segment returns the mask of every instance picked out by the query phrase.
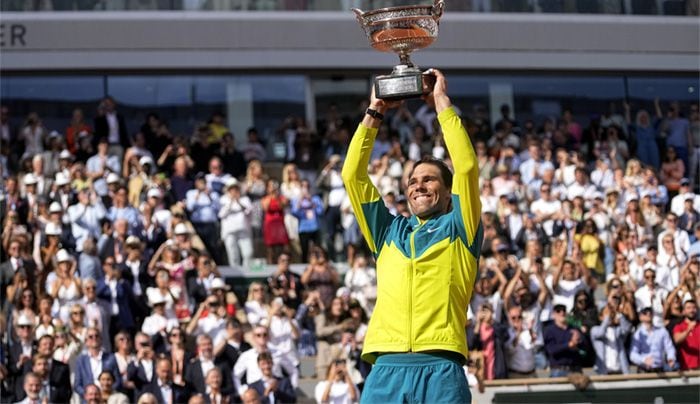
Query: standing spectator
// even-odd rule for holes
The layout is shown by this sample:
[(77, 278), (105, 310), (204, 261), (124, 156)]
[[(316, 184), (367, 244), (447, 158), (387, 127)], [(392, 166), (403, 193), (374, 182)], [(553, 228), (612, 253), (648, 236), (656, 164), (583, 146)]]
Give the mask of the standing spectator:
[[(222, 390), (222, 386), (223, 382), (231, 383), (230, 378), (226, 380), (220, 367), (213, 367), (207, 371), (205, 379), (206, 387), (206, 394), (204, 395), (200, 394), (199, 397), (207, 397), (209, 403), (222, 404), (229, 404), (235, 402), (236, 396), (231, 393), (227, 393)], [(206, 398), (202, 402), (207, 403)], [(192, 401), (192, 397), (189, 402), (190, 404)]]
[(152, 314), (144, 319), (141, 331), (150, 337), (160, 333), (164, 334), (175, 328), (179, 325), (176, 317), (168, 317), (165, 307), (166, 302), (160, 294), (152, 294), (151, 298), (149, 302), (152, 308)]
[(611, 293), (608, 298), (608, 302), (602, 313), (602, 324), (592, 327), (590, 334), (595, 352), (596, 356), (596, 371), (600, 374), (614, 374), (619, 373), (626, 374), (630, 373), (628, 358), (624, 343), (633, 326), (624, 314), (619, 312), (620, 302), (620, 296)]
[(294, 388), (298, 387), (299, 375), (299, 360), (297, 355), (295, 342), (299, 339), (299, 330), (294, 317), (294, 310), (285, 306), (283, 300), (278, 297), (272, 301), (269, 312), (270, 317), (269, 326), (270, 340), (268, 344), (271, 353), (275, 359), (275, 361), (290, 379), (291, 383)]
[(346, 366), (346, 362), (344, 359), (334, 360), (328, 370), (326, 379), (318, 383), (315, 388), (315, 392), (314, 396), (318, 404), (327, 403), (350, 404), (358, 401), (360, 393), (351, 378)]
[(106, 302), (110, 308), (110, 339), (113, 339), (117, 332), (123, 330), (133, 333), (135, 325), (131, 309), (133, 302), (133, 297), (131, 285), (121, 277), (121, 271), (115, 267), (115, 262), (113, 257), (107, 257), (104, 263), (105, 279), (97, 285), (97, 293), (98, 297)]
[(65, 250), (59, 250), (56, 257), (57, 265), (56, 271), (48, 275), (46, 283), (49, 295), (54, 299), (54, 310), (51, 312), (65, 322), (68, 322), (69, 316), (69, 310), (74, 303), (78, 303), (82, 296), (82, 289), (80, 279), (76, 273), (77, 264), (74, 258)]
[(267, 185), (267, 192), (261, 201), (261, 205), (264, 215), (263, 232), (264, 242), (267, 249), (267, 260), (268, 264), (273, 264), (280, 253), (288, 251), (289, 240), (284, 221), (284, 210), (287, 206), (289, 202), (286, 198), (279, 193), (279, 183), (275, 180), (268, 180)]
[(697, 318), (697, 304), (695, 300), (690, 299), (683, 303), (683, 310), (684, 320), (675, 326), (673, 330), (673, 338), (674, 342), (678, 348), (680, 366), (681, 370), (692, 370), (700, 368), (700, 325)]
[(178, 156), (173, 163), (172, 174), (170, 178), (171, 192), (175, 202), (185, 201), (187, 197), (187, 193), (194, 188), (194, 183), (190, 177), (187, 156)]
[(325, 220), (325, 247), (331, 260), (336, 260), (335, 241), (336, 234), (342, 230), (340, 223), (340, 209), (342, 202), (346, 195), (346, 191), (342, 180), (340, 171), (342, 158), (340, 155), (331, 155), (327, 164), (322, 170), (316, 181), (316, 186), (325, 190), (326, 194), (326, 211), (324, 216)]
[(324, 249), (320, 247), (314, 247), (311, 252), (311, 256), (310, 261), (301, 278), (302, 284), (309, 290), (314, 290), (318, 291), (325, 307), (329, 307), (339, 283), (339, 276), (337, 271), (327, 259), (327, 255)]
[(245, 268), (249, 268), (253, 255), (253, 242), (250, 222), (249, 217), (252, 211), (252, 204), (250, 200), (247, 196), (241, 194), (240, 186), (236, 178), (230, 178), (226, 183), (224, 189), (225, 193), (220, 200), (220, 208), (218, 212), (218, 216), (221, 221), (221, 237), (227, 253), (229, 266), (234, 266), (241, 265)]
[(18, 404), (33, 404), (41, 402), (42, 384), (41, 377), (33, 372), (30, 372), (24, 376), (23, 388), (27, 395), (25, 399), (21, 401), (18, 401)]
[(629, 127), (631, 132), (633, 132), (637, 142), (637, 157), (646, 165), (650, 165), (658, 170), (660, 163), (657, 142), (656, 140), (657, 136), (656, 126), (657, 128), (657, 122), (652, 122), (647, 111), (642, 109), (637, 112), (635, 122), (631, 121), (630, 106), (628, 103), (624, 103), (626, 122)]
[(206, 334), (212, 337), (215, 345), (220, 344), (226, 337), (225, 329), (226, 327), (226, 309), (220, 303), (217, 297), (213, 296), (209, 296), (199, 307), (187, 327), (187, 334), (194, 335)]
[(105, 348), (111, 350), (110, 337), (109, 331), (111, 315), (110, 306), (97, 297), (97, 281), (89, 278), (82, 282), (83, 292), (83, 297), (80, 306), (71, 308), (71, 320), (73, 320), (73, 314), (77, 309), (85, 312), (84, 317), (85, 323), (92, 327), (102, 330), (102, 339), (105, 344)]
[(375, 300), (376, 302), (376, 273), (375, 269), (368, 266), (367, 259), (364, 255), (357, 255), (354, 260), (349, 271), (345, 273), (344, 283), (345, 287), (349, 289), (351, 298), (355, 299), (359, 302), (363, 309), (370, 313), (373, 311)]
[(209, 173), (205, 175), (207, 187), (215, 192), (220, 195), (224, 194), (224, 189), (229, 180), (233, 178), (230, 174), (223, 172), (223, 164), (220, 158), (215, 156), (210, 160), (209, 165)]
[(261, 398), (262, 404), (281, 403), (296, 403), (296, 392), (291, 382), (286, 377), (282, 378), (278, 377), (272, 374), (273, 364), (272, 354), (264, 352), (257, 357), (258, 366), (262, 375), (261, 379), (249, 385), (249, 388), (256, 390)]
[(583, 346), (583, 340), (581, 332), (568, 325), (566, 319), (566, 306), (562, 304), (557, 304), (553, 307), (552, 316), (554, 322), (544, 329), (544, 345), (549, 360), (551, 377), (561, 377), (573, 372), (580, 372), (581, 368), (579, 364), (581, 358), (585, 352), (582, 348)]
[(298, 232), (302, 253), (301, 258), (302, 262), (308, 262), (309, 258), (308, 253), (311, 246), (320, 245), (320, 237), (321, 219), (324, 209), (323, 201), (316, 195), (312, 195), (309, 182), (306, 180), (301, 180), (301, 195), (296, 199), (292, 200), (291, 212), (298, 220)]
[(348, 318), (343, 306), (343, 302), (340, 297), (336, 297), (326, 306), (324, 303), (325, 311), (318, 313), (315, 317), (315, 328), (317, 339), (316, 374), (317, 376), (326, 374), (333, 358), (332, 355), (333, 347), (340, 343), (343, 331), (353, 328), (354, 324), (354, 319)]
[(249, 163), (255, 160), (261, 161), (265, 161), (266, 157), (266, 153), (265, 148), (263, 144), (259, 138), (259, 135), (256, 128), (252, 127), (247, 130), (247, 143), (241, 148), (241, 152), (243, 153), (245, 161)]
[(33, 342), (33, 335), (32, 330), (34, 326), (34, 322), (30, 318), (25, 315), (21, 315), (17, 321), (16, 330), (17, 339), (13, 341), (9, 349), (9, 354), (7, 359), (8, 363), (8, 374), (11, 378), (15, 378), (21, 375), (25, 363), (31, 362), (32, 357), (36, 352)]
[(267, 281), (269, 289), (274, 297), (281, 297), (286, 306), (295, 310), (301, 301), (302, 285), (300, 276), (290, 270), (290, 255), (282, 253), (278, 258), (276, 271), (269, 277)]
[(99, 383), (98, 377), (102, 371), (109, 371), (115, 378), (115, 390), (120, 390), (122, 382), (120, 372), (113, 354), (103, 349), (100, 330), (93, 328), (89, 328), (87, 334), (86, 351), (77, 358), (75, 369), (75, 377), (74, 386), (75, 392), (82, 397), (86, 392), (86, 387), (91, 384)]
[(135, 396), (137, 397), (143, 394), (145, 387), (155, 379), (156, 369), (156, 358), (149, 335), (139, 332), (134, 338), (134, 343), (136, 350), (136, 357), (129, 362), (127, 369), (127, 376), (129, 381), (133, 385)]
[(252, 325), (264, 324), (268, 324), (269, 316), (269, 308), (268, 301), (263, 284), (259, 282), (252, 282), (249, 287), (247, 299), (245, 303), (245, 309), (248, 323)]
[(631, 342), (630, 359), (633, 364), (637, 365), (639, 373), (646, 372), (658, 372), (667, 371), (673, 369), (676, 361), (676, 350), (666, 329), (662, 327), (657, 327), (653, 325), (652, 318), (653, 311), (651, 307), (644, 307), (639, 312), (639, 316), (640, 324), (634, 333)]
[[(233, 369), (233, 381), (237, 391), (242, 398), (249, 385), (261, 379), (262, 375), (261, 371), (257, 363), (258, 356), (263, 353), (268, 352), (269, 333), (267, 327), (262, 325), (253, 326), (252, 335), (252, 347), (241, 354)], [(273, 366), (273, 373), (277, 373), (277, 366)]]
[(195, 178), (195, 188), (187, 192), (186, 197), (186, 206), (190, 215), (190, 219), (198, 234), (204, 243), (207, 249), (212, 255), (217, 263), (224, 262), (220, 256), (218, 223), (219, 201), (219, 194), (208, 187), (204, 173), (199, 173)]
[(23, 157), (30, 156), (43, 152), (45, 139), (49, 133), (36, 112), (30, 112), (27, 117), (24, 127), (20, 130), (19, 138), (24, 142), (24, 153)]
[(244, 176), (247, 168), (245, 159), (242, 153), (236, 149), (234, 137), (232, 133), (228, 132), (224, 134), (218, 154), (224, 164), (224, 171), (235, 178), (239, 179)]
[(650, 268), (644, 269), (644, 285), (637, 289), (634, 294), (635, 303), (636, 307), (641, 308), (651, 307), (653, 312), (653, 322), (656, 327), (663, 327), (663, 306), (666, 300), (668, 293), (668, 291), (658, 286), (656, 282), (656, 272)]
[(111, 155), (117, 156), (120, 161), (125, 151), (130, 145), (130, 141), (125, 119), (123, 115), (117, 112), (116, 107), (116, 103), (113, 98), (108, 96), (103, 99), (99, 107), (101, 114), (94, 119), (95, 135), (98, 138), (105, 138), (108, 143)]
[(93, 190), (85, 189), (78, 192), (78, 203), (70, 206), (66, 213), (72, 226), (72, 234), (75, 239), (77, 252), (82, 252), (86, 239), (89, 237), (96, 239), (100, 236), (101, 224), (100, 226), (101, 219), (105, 216), (106, 212), (101, 200)]
[(676, 148), (669, 146), (665, 152), (660, 174), (660, 179), (663, 184), (668, 190), (671, 195), (676, 195), (680, 189), (680, 182), (685, 174), (685, 165), (681, 156), (679, 156)]
[(114, 388), (115, 380), (114, 376), (108, 371), (103, 371), (99, 376), (98, 380), (103, 402), (107, 404), (127, 404), (130, 402), (128, 397), (124, 394), (115, 390)]
[(144, 388), (144, 394), (149, 393), (156, 397), (157, 403), (182, 403), (187, 402), (188, 394), (185, 388), (174, 383), (172, 377), (172, 364), (168, 358), (162, 357), (157, 360), (156, 365), (156, 378)]
[(192, 361), (188, 365), (185, 372), (185, 382), (190, 390), (190, 394), (207, 394), (207, 380), (209, 371), (216, 367), (220, 371), (222, 376), (221, 393), (225, 395), (233, 393), (232, 378), (229, 368), (222, 366), (217, 366), (214, 361), (212, 338), (208, 335), (204, 334), (199, 334), (196, 340), (198, 356)]
[(215, 347), (216, 358), (215, 362), (219, 365), (226, 366), (231, 369), (233, 369), (241, 354), (252, 347), (243, 338), (243, 332), (241, 324), (236, 318), (229, 318), (226, 323), (226, 340)]
[(88, 134), (92, 132), (92, 128), (85, 122), (84, 115), (82, 109), (76, 107), (73, 111), (71, 120), (69, 126), (65, 129), (66, 143), (68, 150), (72, 153), (76, 153), (77, 149), (79, 133), (83, 132), (87, 132)]
[[(99, 138), (97, 145), (97, 153), (88, 159), (85, 167), (87, 175), (92, 180), (94, 189), (97, 194), (102, 197), (106, 196), (108, 192), (107, 185), (107, 179), (110, 174), (121, 175), (121, 163), (119, 157), (109, 152), (109, 146), (107, 138)], [(117, 180), (121, 177), (117, 176)]]

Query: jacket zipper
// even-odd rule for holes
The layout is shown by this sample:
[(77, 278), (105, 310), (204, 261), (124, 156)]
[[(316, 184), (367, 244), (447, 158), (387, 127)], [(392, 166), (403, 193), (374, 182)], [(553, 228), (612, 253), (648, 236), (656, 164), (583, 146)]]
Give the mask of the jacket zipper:
[(408, 279), (408, 295), (409, 317), (408, 321), (409, 323), (409, 342), (408, 340), (409, 348), (409, 352), (413, 352), (412, 348), (413, 336), (412, 322), (413, 318), (413, 308), (412, 303), (413, 287), (412, 283), (415, 270), (415, 235), (424, 224), (420, 224), (411, 234), (410, 238), (411, 256), (411, 267)]

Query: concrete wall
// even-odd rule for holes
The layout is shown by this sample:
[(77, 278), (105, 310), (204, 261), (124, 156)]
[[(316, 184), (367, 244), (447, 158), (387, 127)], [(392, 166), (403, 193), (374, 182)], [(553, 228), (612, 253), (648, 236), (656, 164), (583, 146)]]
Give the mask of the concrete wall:
[[(351, 12), (216, 12), (110, 12), (70, 13), (3, 13), (0, 29), (0, 68), (5, 71), (65, 71), (182, 70), (253, 70), (294, 71), (324, 70), (345, 71), (375, 69), (387, 70), (399, 61), (395, 55), (378, 53), (372, 49)], [(448, 10), (441, 22), (439, 39), (428, 49), (416, 53), (412, 60), (419, 65), (466, 70), (640, 71), (685, 72), (700, 71), (700, 21), (693, 17), (452, 13)]]

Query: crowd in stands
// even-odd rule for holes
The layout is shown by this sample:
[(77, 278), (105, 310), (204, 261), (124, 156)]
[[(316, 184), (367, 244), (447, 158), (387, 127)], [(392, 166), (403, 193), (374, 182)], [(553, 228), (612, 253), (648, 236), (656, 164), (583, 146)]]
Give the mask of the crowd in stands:
[[(19, 126), (7, 106), (0, 107), (1, 233), (0, 266), (0, 402), (21, 402), (162, 403), (295, 402), (300, 375), (300, 357), (315, 357), (316, 401), (340, 403), (358, 401), (371, 365), (358, 359), (376, 298), (376, 273), (353, 214), (339, 174), (348, 144), (362, 113), (345, 117), (332, 110), (315, 132), (300, 117), (286, 120), (280, 130), (287, 142), (287, 162), (279, 171), (266, 161), (268, 147), (252, 127), (244, 144), (236, 144), (223, 115), (215, 114), (190, 136), (172, 135), (158, 115), (152, 112), (140, 128), (128, 128), (113, 98), (103, 99), (93, 120), (76, 109), (67, 128), (46, 128), (34, 112)], [(581, 125), (569, 111), (542, 122), (515, 122), (507, 105), (501, 108), (502, 118), (492, 124), (482, 117), (462, 116), (479, 158), (484, 243), (465, 329), (471, 354), (464, 371), (471, 385), (481, 389), (483, 380), (535, 376), (540, 368), (558, 377), (590, 367), (601, 374), (699, 369), (700, 363), (700, 327), (696, 308), (700, 297), (700, 193), (700, 116), (697, 104), (657, 103), (652, 113), (623, 104), (623, 115), (610, 110)], [(424, 106), (414, 112), (403, 106), (379, 129), (370, 164), (370, 175), (393, 215), (410, 215), (403, 193), (413, 163), (426, 154), (449, 161), (434, 111)], [(248, 266), (260, 259), (277, 268), (269, 278), (249, 284), (246, 295), (237, 295), (218, 270), (221, 265)], [(303, 263), (303, 274), (291, 271), (291, 263)], [(342, 262), (350, 268), (342, 276), (335, 265)]]

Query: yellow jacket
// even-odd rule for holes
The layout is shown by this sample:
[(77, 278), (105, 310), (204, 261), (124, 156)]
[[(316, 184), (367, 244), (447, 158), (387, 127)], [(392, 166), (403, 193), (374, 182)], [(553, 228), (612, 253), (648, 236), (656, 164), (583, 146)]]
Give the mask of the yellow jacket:
[(453, 109), (449, 108), (437, 115), (454, 167), (452, 191), (452, 211), (422, 222), (416, 217), (393, 216), (387, 210), (379, 193), (370, 180), (367, 169), (377, 130), (360, 125), (351, 141), (342, 172), (342, 176), (360, 228), (377, 261), (377, 301), (364, 342), (363, 359), (374, 364), (377, 353), (440, 350), (456, 352), (467, 358), (468, 353), (465, 334), (466, 314), (476, 277), (483, 235), (480, 219), (481, 209), (478, 184), (478, 165), (476, 156), (466, 131)]

